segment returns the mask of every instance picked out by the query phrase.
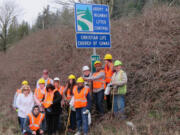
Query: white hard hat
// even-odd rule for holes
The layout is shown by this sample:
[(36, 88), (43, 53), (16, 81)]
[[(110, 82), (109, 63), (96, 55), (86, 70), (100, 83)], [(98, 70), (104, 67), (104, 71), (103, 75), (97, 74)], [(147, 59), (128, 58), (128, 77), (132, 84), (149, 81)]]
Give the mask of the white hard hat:
[(54, 81), (60, 81), (60, 80), (57, 76), (56, 78), (55, 76)]
[(82, 71), (86, 71), (91, 69), (87, 66), (83, 66)]

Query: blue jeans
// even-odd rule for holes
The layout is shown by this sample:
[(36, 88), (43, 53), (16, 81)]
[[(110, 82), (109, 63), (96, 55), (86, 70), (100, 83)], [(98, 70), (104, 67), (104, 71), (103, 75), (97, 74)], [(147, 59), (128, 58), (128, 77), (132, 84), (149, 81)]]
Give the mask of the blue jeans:
[(124, 113), (125, 104), (125, 100), (124, 95), (114, 95), (114, 107), (113, 105), (114, 112), (119, 112)]
[(78, 131), (81, 131), (81, 126), (83, 128), (83, 132), (86, 133), (88, 133), (88, 114), (83, 114), (84, 111), (86, 111), (86, 108), (77, 108), (76, 111), (76, 117), (77, 123)]
[(19, 119), (20, 124), (21, 132), (23, 132), (24, 124), (26, 118), (24, 118), (18, 117)]
[(104, 98), (104, 90), (102, 90), (96, 93), (93, 93), (93, 100), (94, 100), (96, 105), (96, 109), (100, 114), (104, 114), (104, 108), (103, 104)]

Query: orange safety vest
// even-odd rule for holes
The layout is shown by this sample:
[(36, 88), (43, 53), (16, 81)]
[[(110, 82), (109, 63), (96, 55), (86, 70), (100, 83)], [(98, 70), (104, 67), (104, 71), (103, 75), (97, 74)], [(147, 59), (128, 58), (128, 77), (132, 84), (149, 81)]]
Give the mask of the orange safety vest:
[[(104, 78), (100, 78), (96, 80), (93, 80), (93, 88), (96, 89), (101, 89), (99, 88), (105, 89), (106, 85), (105, 80)], [(101, 72), (95, 72), (93, 75), (93, 77), (95, 77), (99, 75), (99, 73), (104, 72), (104, 70), (99, 71)]]
[(29, 128), (33, 131), (36, 131), (40, 129), (40, 126), (45, 116), (44, 114), (40, 113), (39, 114), (36, 118), (32, 113), (30, 114), (28, 114), (28, 115), (30, 122)]
[(104, 69), (105, 71), (105, 77), (106, 83), (110, 83), (111, 81), (111, 80), (113, 73), (113, 63), (111, 63), (109, 67), (108, 64), (106, 64)]
[(59, 92), (62, 96), (64, 91), (64, 86), (61, 86), (57, 89), (55, 90), (59, 91)]
[(74, 87), (73, 91), (74, 95), (74, 107), (77, 108), (82, 108), (87, 106), (87, 98), (86, 98), (89, 92), (90, 91), (88, 87), (84, 87), (83, 90), (82, 88), (80, 92), (78, 92), (78, 87), (76, 87), (78, 86)]
[(35, 91), (35, 95), (39, 101), (42, 101), (46, 92), (46, 89), (44, 87), (44, 94), (40, 88), (36, 88)]
[(17, 96), (18, 95), (22, 93), (22, 90), (21, 89), (17, 89), (16, 94), (17, 92)]
[(48, 77), (47, 84), (51, 84), (51, 79), (49, 78)]
[(67, 100), (71, 100), (72, 95), (71, 94), (71, 90), (69, 88), (67, 91)]
[(53, 103), (54, 93), (58, 90), (55, 90), (51, 92), (46, 92), (45, 94), (45, 98), (42, 104), (43, 104), (44, 108), (46, 108), (51, 107), (49, 106)]
[[(70, 87), (67, 91), (67, 98), (66, 96), (67, 100), (71, 100), (72, 97)], [(75, 86), (76, 87), (75, 85), (73, 88), (73, 90)]]

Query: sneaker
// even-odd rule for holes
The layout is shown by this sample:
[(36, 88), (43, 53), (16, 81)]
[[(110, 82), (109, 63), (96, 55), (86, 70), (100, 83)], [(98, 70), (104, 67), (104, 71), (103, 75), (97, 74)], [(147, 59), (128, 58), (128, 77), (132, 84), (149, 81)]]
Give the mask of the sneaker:
[(81, 135), (81, 132), (79, 131), (74, 134), (76, 135)]
[(75, 130), (74, 130), (70, 128), (69, 127), (68, 132), (75, 133)]

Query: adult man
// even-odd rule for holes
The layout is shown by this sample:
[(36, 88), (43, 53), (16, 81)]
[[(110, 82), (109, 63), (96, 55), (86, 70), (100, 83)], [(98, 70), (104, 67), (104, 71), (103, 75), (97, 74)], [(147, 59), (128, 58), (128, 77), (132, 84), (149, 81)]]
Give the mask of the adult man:
[(111, 83), (113, 87), (114, 101), (113, 109), (116, 116), (119, 116), (116, 114), (120, 114), (119, 113), (123, 115), (124, 117), (124, 113), (125, 101), (124, 97), (127, 91), (127, 85), (126, 87), (127, 81), (127, 76), (125, 72), (121, 69), (122, 63), (121, 61), (117, 60), (114, 63), (115, 71), (117, 71), (113, 74), (112, 78)]
[(82, 127), (84, 135), (87, 135), (88, 131), (88, 113), (90, 112), (91, 102), (91, 97), (89, 91), (90, 91), (89, 88), (84, 86), (84, 79), (81, 77), (80, 76), (77, 80), (77, 85), (78, 86), (74, 87), (73, 91), (74, 95), (74, 107), (76, 110), (76, 116), (78, 132), (74, 135), (80, 135), (81, 133), (81, 127)]
[[(111, 79), (113, 74), (113, 70), (112, 55), (110, 54), (106, 54), (104, 58), (105, 63), (104, 72), (105, 70), (105, 75), (106, 85), (108, 85), (111, 81)], [(107, 110), (111, 110), (111, 104), (112, 106), (111, 99), (111, 95), (109, 94), (110, 95), (106, 95)]]
[(34, 106), (32, 110), (32, 113), (28, 114), (28, 115), (25, 121), (24, 126), (24, 135), (43, 135), (46, 127), (45, 126), (45, 114), (41, 113), (40, 112), (39, 106)]
[(46, 88), (47, 84), (53, 84), (53, 80), (50, 78), (49, 77), (49, 73), (47, 69), (44, 69), (43, 72), (43, 74), (41, 78), (37, 81), (36, 86), (36, 88), (39, 88), (39, 83), (38, 83), (40, 79), (44, 78), (43, 79), (45, 80), (45, 86)]
[(105, 79), (105, 73), (103, 69), (102, 70), (102, 65), (100, 61), (96, 61), (94, 65), (95, 65), (96, 71), (97, 72), (93, 73), (92, 77), (86, 79), (85, 77), (86, 82), (87, 81), (92, 81), (93, 83), (93, 98), (95, 101), (97, 111), (102, 115), (104, 114), (104, 109), (103, 105), (104, 97), (104, 90), (106, 86)]

